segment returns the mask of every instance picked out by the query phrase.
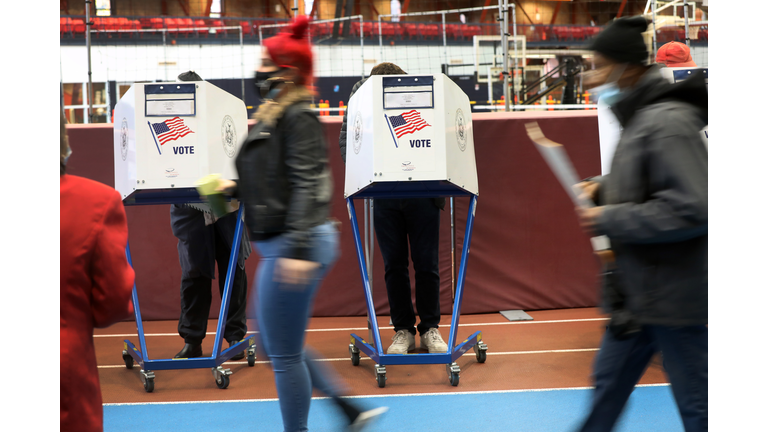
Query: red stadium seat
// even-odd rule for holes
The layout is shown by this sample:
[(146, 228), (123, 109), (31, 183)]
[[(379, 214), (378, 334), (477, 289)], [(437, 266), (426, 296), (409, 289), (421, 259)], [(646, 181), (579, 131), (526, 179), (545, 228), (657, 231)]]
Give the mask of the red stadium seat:
[(180, 19), (177, 19), (177, 24), (178, 24), (180, 28), (184, 29), (186, 30), (181, 30), (182, 33), (187, 34), (187, 35), (192, 33), (193, 32), (192, 28), (194, 27), (194, 22), (192, 19), (188, 18), (184, 18)]
[(206, 30), (207, 25), (205, 21), (201, 19), (199, 19), (194, 21), (194, 27), (195, 27), (198, 34), (207, 32), (207, 28)]
[(482, 35), (482, 29), (480, 26), (476, 25), (467, 25), (462, 29), (465, 38), (469, 39), (477, 35)]
[(583, 27), (578, 26), (574, 27), (571, 27), (572, 36), (574, 40), (584, 40), (586, 36), (586, 29)]
[(179, 27), (179, 26), (176, 19), (174, 18), (165, 18), (164, 21), (165, 28), (166, 28), (171, 32), (177, 32)]
[(570, 40), (572, 37), (572, 35), (570, 27), (562, 26), (552, 26), (551, 29), (554, 36), (560, 41)]
[(418, 36), (418, 29), (416, 24), (412, 24), (406, 23), (403, 26), (404, 34), (408, 36), (409, 39), (413, 39)]
[(84, 21), (80, 19), (73, 19), (72, 22), (72, 32), (80, 34), (84, 34), (86, 30), (86, 27)]
[(151, 18), (150, 21), (150, 28), (152, 29), (159, 30), (165, 28), (163, 19), (161, 18)]
[(249, 35), (253, 34), (253, 27), (249, 21), (241, 21), (240, 24), (241, 27), (244, 35)]

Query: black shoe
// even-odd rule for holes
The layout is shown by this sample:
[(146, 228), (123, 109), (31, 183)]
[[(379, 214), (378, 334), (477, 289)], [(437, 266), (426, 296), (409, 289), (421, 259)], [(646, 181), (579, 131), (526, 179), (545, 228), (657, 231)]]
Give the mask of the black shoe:
[(202, 348), (201, 344), (192, 344), (186, 343), (183, 349), (173, 357), (176, 358), (194, 358), (203, 356)]
[[(230, 360), (240, 360), (244, 358), (245, 356), (245, 352), (243, 351), (230, 358)], [(240, 341), (236, 341), (234, 342), (227, 342), (229, 343), (229, 347), (231, 347), (239, 342)]]

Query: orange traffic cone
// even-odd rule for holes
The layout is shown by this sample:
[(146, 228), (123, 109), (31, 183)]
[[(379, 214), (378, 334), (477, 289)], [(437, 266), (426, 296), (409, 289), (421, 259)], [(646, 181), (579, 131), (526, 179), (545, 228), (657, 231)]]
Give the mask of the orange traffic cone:
[[(555, 102), (552, 97), (552, 95), (549, 95), (547, 100), (546, 103), (546, 104), (551, 106), (551, 105), (555, 104)], [(554, 111), (554, 108), (551, 107), (547, 110), (551, 111)]]

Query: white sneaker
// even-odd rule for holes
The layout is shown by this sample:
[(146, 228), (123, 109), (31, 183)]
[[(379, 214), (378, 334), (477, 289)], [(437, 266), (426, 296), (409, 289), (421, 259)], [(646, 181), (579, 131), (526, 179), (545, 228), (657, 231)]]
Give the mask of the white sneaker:
[(415, 336), (407, 330), (400, 330), (392, 338), (393, 342), (387, 350), (387, 354), (406, 354), (407, 352), (415, 350)]
[(447, 353), (448, 346), (443, 340), (439, 331), (437, 328), (431, 328), (425, 333), (421, 335), (420, 343), (422, 348), (427, 348), (430, 353)]
[(360, 413), (356, 419), (349, 425), (348, 430), (350, 432), (359, 432), (363, 430), (366, 426), (373, 422), (377, 418), (389, 410), (387, 407), (380, 407)]

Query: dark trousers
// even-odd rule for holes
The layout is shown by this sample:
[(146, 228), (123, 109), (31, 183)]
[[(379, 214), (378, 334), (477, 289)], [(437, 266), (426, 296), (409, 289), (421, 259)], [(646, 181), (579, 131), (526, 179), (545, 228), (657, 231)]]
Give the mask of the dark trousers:
[(680, 327), (652, 326), (643, 326), (639, 333), (625, 339), (619, 340), (609, 331), (605, 333), (601, 346), (595, 361), (593, 377), (595, 386), (590, 413), (581, 429), (582, 432), (611, 431), (635, 386), (645, 371), (653, 355), (660, 350), (663, 355), (663, 365), (670, 381), (673, 394), (677, 404), (686, 432), (706, 431), (708, 423), (708, 329), (705, 325)]
[(376, 199), (374, 203), (374, 227), (385, 266), (385, 278), (391, 317), (395, 331), (406, 330), (416, 334), (416, 319), (411, 298), (411, 289), (409, 275), (409, 244), (415, 272), (415, 291), (416, 307), (419, 317), (418, 331), (421, 335), (431, 328), (437, 328), (440, 320), (439, 279), (438, 260), (440, 211), (432, 198), (420, 198), (416, 199)]
[[(184, 338), (185, 343), (200, 344), (205, 337), (212, 298), (211, 284), (214, 277), (214, 264), (218, 267), (219, 276), (218, 281), (220, 295), (223, 295), (230, 256), (237, 220), (237, 213), (231, 213), (206, 227), (203, 212), (183, 206), (172, 205), (171, 210), (171, 220), (173, 233), (178, 239), (179, 260), (182, 269), (181, 292), (181, 312), (177, 331)], [(246, 318), (247, 280), (244, 268), (244, 256), (239, 256), (232, 285), (228, 312), (223, 337), (230, 342), (242, 340), (247, 332)], [(242, 246), (239, 254), (244, 255)], [(247, 238), (240, 241), (247, 242)]]

